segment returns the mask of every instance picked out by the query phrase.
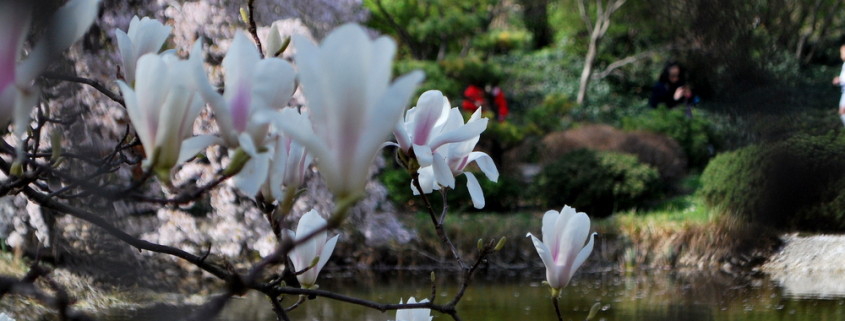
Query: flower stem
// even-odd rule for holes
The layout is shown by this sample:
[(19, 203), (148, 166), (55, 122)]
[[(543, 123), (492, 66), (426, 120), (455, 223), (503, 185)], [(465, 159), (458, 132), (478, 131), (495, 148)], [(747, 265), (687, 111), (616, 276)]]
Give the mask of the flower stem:
[(552, 305), (554, 306), (558, 321), (563, 321), (563, 318), (560, 310), (559, 303), (560, 300), (558, 296), (552, 296)]

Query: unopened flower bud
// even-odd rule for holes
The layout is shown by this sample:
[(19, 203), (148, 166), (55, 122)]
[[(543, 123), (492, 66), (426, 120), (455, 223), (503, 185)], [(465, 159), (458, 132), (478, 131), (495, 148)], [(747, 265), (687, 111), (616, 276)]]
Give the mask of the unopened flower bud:
[(494, 249), (494, 251), (499, 251), (505, 246), (507, 239), (508, 238), (504, 236), (500, 238), (496, 245)]

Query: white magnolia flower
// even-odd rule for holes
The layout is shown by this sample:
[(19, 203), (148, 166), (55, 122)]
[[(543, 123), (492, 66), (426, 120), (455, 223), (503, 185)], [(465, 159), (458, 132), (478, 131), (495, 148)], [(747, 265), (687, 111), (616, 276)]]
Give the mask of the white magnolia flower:
[[(33, 83), (35, 79), (52, 61), (86, 32), (97, 15), (99, 0), (70, 0), (51, 17), (42, 35), (29, 54), (23, 60), (17, 61), (22, 52), (23, 43), (29, 30), (31, 11), (30, 5), (15, 1), (0, 1), (0, 127), (3, 131), (14, 118), (15, 137), (22, 137), (28, 127), (31, 109), (37, 102), (40, 90)], [(23, 144), (18, 144), (18, 157), (22, 157)]]
[(209, 136), (191, 137), (193, 125), (205, 103), (197, 92), (194, 80), (191, 76), (191, 70), (201, 63), (201, 44), (198, 40), (194, 46), (189, 60), (181, 60), (171, 54), (160, 56), (152, 53), (142, 56), (138, 61), (139, 70), (134, 90), (127, 82), (117, 81), (125, 100), (128, 114), (147, 155), (144, 166), (153, 166), (161, 178), (167, 180), (171, 169), (177, 164), (185, 161), (215, 141), (217, 137)]
[(284, 111), (278, 125), (285, 133), (305, 146), (315, 158), (321, 174), (335, 197), (344, 198), (359, 194), (363, 190), (369, 175), (369, 168), (377, 152), (401, 116), (407, 102), (416, 87), (423, 78), (422, 72), (415, 71), (390, 82), (391, 67), (396, 48), (395, 42), (388, 37), (381, 37), (373, 41), (369, 39), (364, 29), (356, 24), (346, 24), (332, 31), (318, 47), (302, 36), (294, 39), (297, 50), (296, 58), (303, 90), (310, 112), (310, 120), (290, 109)]
[(270, 163), (269, 174), (266, 181), (262, 187), (262, 193), (267, 200), (280, 200), (284, 199), (283, 191), (292, 192), (304, 183), (305, 176), (308, 169), (311, 164), (312, 158), (302, 145), (283, 135), (279, 134), (273, 137), (274, 144), (273, 149), (273, 153)]
[(123, 74), (127, 84), (134, 86), (137, 62), (140, 57), (146, 54), (151, 53), (155, 54), (159, 53), (164, 43), (172, 31), (172, 27), (164, 25), (158, 21), (147, 17), (140, 19), (135, 15), (130, 22), (128, 33), (119, 29), (115, 30), (118, 46), (122, 61)]
[[(396, 321), (430, 321), (434, 318), (430, 314), (430, 309), (420, 308), (415, 309), (400, 309), (396, 311)], [(414, 297), (410, 297), (406, 303), (411, 304), (417, 303)], [(423, 303), (428, 302), (428, 299), (424, 299), (418, 302)], [(400, 304), (403, 304), (402, 300), (400, 298)]]
[[(565, 206), (560, 212), (552, 210), (545, 213), (542, 223), (542, 242), (530, 233), (526, 236), (532, 238), (534, 245), (546, 268), (547, 281), (555, 293), (567, 285), (575, 272), (584, 262), (592, 252), (596, 233), (589, 235), (590, 219), (584, 212), (577, 212), (569, 206)], [(589, 242), (584, 245), (589, 236)]]
[[(497, 182), (499, 174), (495, 164), (490, 156), (483, 152), (473, 152), (474, 148), (480, 138), (480, 131), (476, 128), (486, 129), (487, 119), (480, 117), (481, 108), (476, 111), (464, 125), (463, 118), (458, 108), (454, 108), (449, 111), (449, 116), (440, 129), (444, 134), (439, 137), (459, 138), (464, 140), (440, 145), (434, 145), (435, 149), (429, 153), (425, 153), (428, 149), (415, 147), (415, 154), (422, 167), (418, 170), (420, 183), (424, 193), (428, 194), (442, 186), (455, 187), (455, 181), (454, 177), (463, 174), (467, 177), (467, 185), (474, 207), (479, 209), (485, 207), (485, 202), (482, 189), (477, 179), (473, 173), (465, 171), (466, 166), (474, 161), (489, 180)], [(413, 185), (414, 194), (419, 193)], [(475, 135), (467, 138), (470, 134)]]
[(295, 73), (290, 63), (278, 58), (269, 58), (261, 59), (257, 47), (241, 32), (237, 32), (222, 64), (225, 74), (225, 83), (224, 94), (220, 95), (210, 84), (202, 68), (197, 68), (193, 71), (201, 93), (213, 110), (221, 138), (226, 146), (233, 149), (240, 147), (252, 157), (234, 179), (235, 185), (248, 196), (256, 195), (267, 175), (271, 152), (267, 145), (270, 124), (278, 110), (286, 105), (294, 90)]
[(481, 119), (463, 124), (462, 118), (457, 118), (461, 113), (450, 113), (451, 106), (448, 99), (438, 90), (430, 90), (423, 93), (417, 101), (417, 105), (406, 112), (404, 119), (400, 119), (393, 131), (397, 144), (403, 151), (408, 152), (412, 147), (422, 166), (431, 165), (432, 152), (444, 144), (464, 141), (472, 139), (478, 136), (486, 129), (487, 119)]
[[(297, 272), (307, 269), (304, 273), (297, 275), (297, 279), (303, 288), (314, 288), (318, 275), (329, 259), (334, 249), (339, 236), (338, 234), (328, 240), (327, 233), (324, 231), (290, 251), (289, 256), (293, 265), (293, 269)], [(293, 240), (297, 241), (302, 237), (312, 233), (314, 231), (323, 228), (327, 225), (327, 221), (320, 216), (315, 210), (312, 210), (301, 217), (295, 233), (290, 230), (286, 230), (287, 235)]]

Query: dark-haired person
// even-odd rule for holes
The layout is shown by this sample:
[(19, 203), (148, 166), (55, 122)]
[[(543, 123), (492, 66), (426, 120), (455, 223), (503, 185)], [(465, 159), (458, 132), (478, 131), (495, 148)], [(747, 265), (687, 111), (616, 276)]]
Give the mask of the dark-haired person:
[(692, 103), (694, 99), (692, 91), (686, 84), (685, 74), (685, 70), (678, 62), (671, 62), (666, 65), (661, 73), (658, 82), (652, 88), (652, 93), (649, 102), (650, 106), (656, 108), (661, 104), (665, 104), (667, 108), (672, 108), (682, 103)]

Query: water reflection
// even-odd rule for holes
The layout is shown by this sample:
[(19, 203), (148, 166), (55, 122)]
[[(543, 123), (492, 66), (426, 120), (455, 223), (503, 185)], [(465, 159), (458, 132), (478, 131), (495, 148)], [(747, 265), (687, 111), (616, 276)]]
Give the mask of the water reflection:
[[(845, 300), (841, 297), (814, 298), (792, 297), (784, 293), (771, 281), (762, 279), (745, 281), (718, 274), (656, 272), (632, 274), (604, 273), (583, 273), (578, 275), (564, 292), (562, 307), (567, 320), (583, 320), (594, 303), (599, 302), (603, 305), (597, 320), (653, 321), (692, 320), (845, 320)], [(543, 278), (543, 270), (528, 273), (487, 273), (478, 277), (458, 307), (464, 320), (554, 320), (554, 315), (547, 288), (539, 283)], [(427, 297), (431, 290), (428, 273), (392, 271), (351, 275), (337, 275), (321, 282), (322, 288), (381, 302), (398, 302), (401, 297)], [(290, 315), (293, 320), (346, 320), (379, 321), (394, 319), (394, 312), (384, 313), (324, 299), (317, 299), (306, 303)], [(276, 320), (264, 298), (256, 295), (232, 300), (219, 320), (227, 321), (244, 320)], [(134, 316), (115, 317), (114, 321), (169, 320), (178, 319), (192, 312), (189, 308), (173, 309), (156, 308), (149, 311), (136, 312)], [(455, 276), (439, 271), (437, 285), (439, 302), (446, 302), (456, 290), (457, 281)], [(449, 320), (447, 316), (435, 315), (435, 320)], [(290, 297), (284, 303), (291, 304), (296, 298)], [(168, 316), (163, 318), (150, 313)]]

